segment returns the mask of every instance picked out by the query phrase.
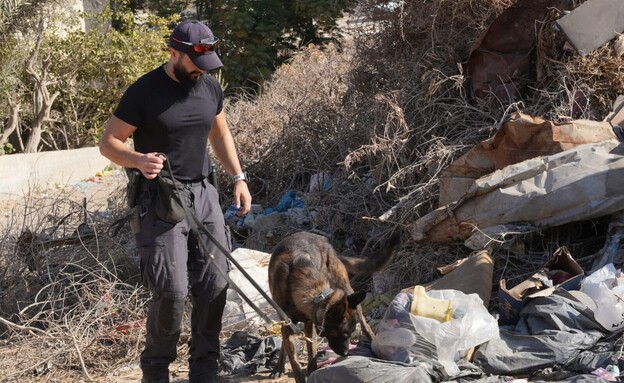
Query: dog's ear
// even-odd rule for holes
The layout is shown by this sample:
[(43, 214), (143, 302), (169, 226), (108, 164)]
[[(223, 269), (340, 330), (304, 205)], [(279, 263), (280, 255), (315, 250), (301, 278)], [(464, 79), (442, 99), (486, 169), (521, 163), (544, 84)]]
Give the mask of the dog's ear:
[(353, 293), (348, 295), (347, 298), (348, 304), (350, 308), (355, 309), (357, 306), (359, 304), (364, 300), (366, 296), (366, 292), (364, 291), (358, 291), (360, 292)]

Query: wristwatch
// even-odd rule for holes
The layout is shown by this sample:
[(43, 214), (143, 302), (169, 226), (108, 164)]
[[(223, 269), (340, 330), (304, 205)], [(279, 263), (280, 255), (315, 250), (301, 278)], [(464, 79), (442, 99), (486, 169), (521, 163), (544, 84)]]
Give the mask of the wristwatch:
[(246, 172), (243, 172), (232, 176), (232, 181), (235, 182), (242, 180), (247, 182), (249, 180), (248, 176)]

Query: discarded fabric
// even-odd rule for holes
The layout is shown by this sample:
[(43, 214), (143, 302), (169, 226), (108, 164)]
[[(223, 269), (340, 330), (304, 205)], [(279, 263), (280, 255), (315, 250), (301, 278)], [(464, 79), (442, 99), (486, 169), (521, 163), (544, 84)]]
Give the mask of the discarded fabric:
[(289, 190), (283, 195), (278, 203), (275, 207), (265, 209), (264, 213), (268, 214), (275, 211), (280, 212), (285, 212), (292, 208), (301, 208), (305, 205), (302, 200), (298, 198), (296, 192), (293, 190)]

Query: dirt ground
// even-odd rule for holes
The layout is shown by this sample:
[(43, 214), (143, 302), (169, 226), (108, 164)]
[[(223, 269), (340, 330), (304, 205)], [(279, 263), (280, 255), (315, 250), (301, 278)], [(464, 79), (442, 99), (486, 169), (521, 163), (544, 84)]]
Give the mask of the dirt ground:
[[(239, 376), (235, 377), (229, 376), (225, 376), (226, 380), (233, 383), (240, 383), (266, 381), (278, 383), (291, 383), (295, 382), (289, 365), (287, 362), (286, 367), (287, 373), (278, 378), (271, 378), (269, 373), (259, 373), (246, 376)], [(123, 368), (112, 373), (110, 382), (119, 383), (139, 382), (141, 378), (141, 371), (135, 363), (134, 365)], [(170, 368), (170, 373), (171, 383), (188, 383), (187, 375), (188, 373), (188, 368), (185, 361), (178, 360)]]
[[(127, 180), (122, 168), (96, 175), (71, 185), (53, 185), (30, 190), (22, 195), (14, 195), (0, 194), (0, 229), (4, 230), (15, 229), (19, 230), (26, 206), (33, 203), (32, 200), (42, 200), (59, 195), (70, 199), (79, 204), (86, 203), (89, 212), (106, 211), (114, 199), (119, 199)], [(141, 378), (141, 371), (136, 360), (121, 368), (116, 368), (105, 375), (92, 375), (94, 381), (105, 383), (122, 383), (139, 382)], [(240, 383), (249, 382), (268, 381), (280, 383), (294, 382), (289, 362), (285, 365), (287, 373), (278, 378), (271, 378), (269, 372), (263, 372), (245, 376), (225, 376), (228, 382)], [(180, 353), (177, 360), (170, 366), (170, 374), (171, 382), (180, 383), (188, 383), (188, 367), (186, 353)], [(64, 383), (83, 381), (69, 378), (69, 380), (48, 377), (44, 376), (34, 378), (33, 382), (44, 382), (52, 381)], [(75, 373), (68, 371), (68, 375), (75, 376)], [(0, 376), (0, 382), (4, 381)], [(62, 367), (56, 365), (57, 369)]]

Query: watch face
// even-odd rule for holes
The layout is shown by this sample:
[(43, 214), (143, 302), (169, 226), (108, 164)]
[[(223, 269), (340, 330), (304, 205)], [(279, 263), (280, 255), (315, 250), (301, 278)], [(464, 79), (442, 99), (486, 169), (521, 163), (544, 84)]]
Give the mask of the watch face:
[(248, 180), (247, 174), (246, 173), (243, 173), (235, 175), (232, 178), (234, 182), (241, 180)]

